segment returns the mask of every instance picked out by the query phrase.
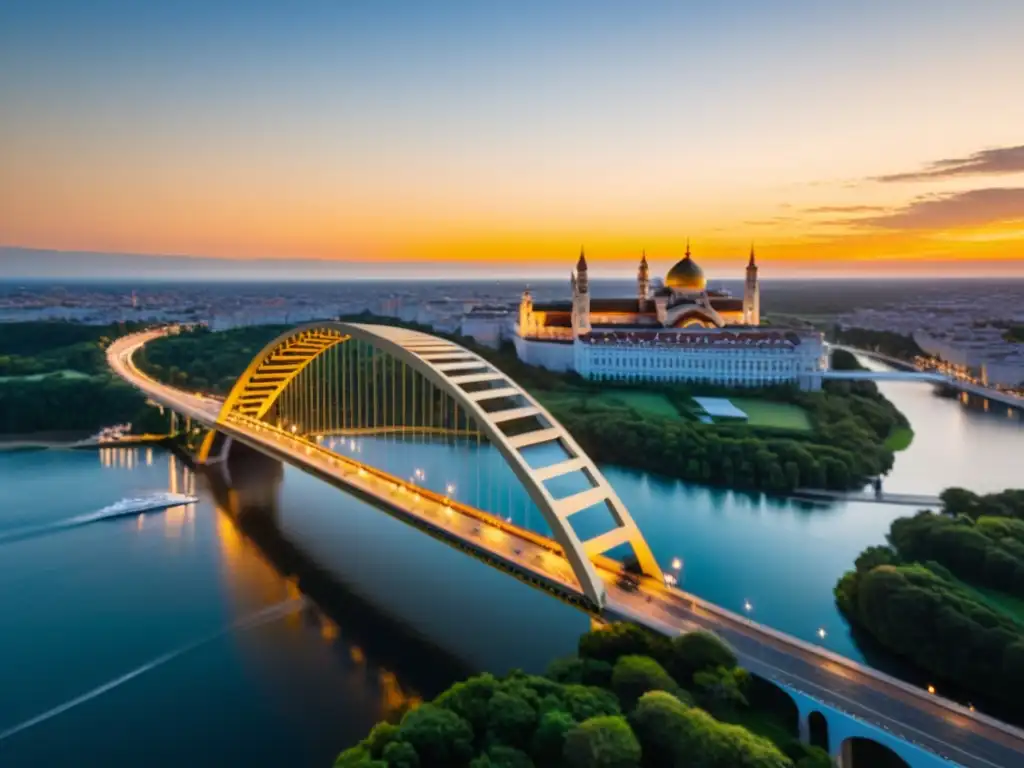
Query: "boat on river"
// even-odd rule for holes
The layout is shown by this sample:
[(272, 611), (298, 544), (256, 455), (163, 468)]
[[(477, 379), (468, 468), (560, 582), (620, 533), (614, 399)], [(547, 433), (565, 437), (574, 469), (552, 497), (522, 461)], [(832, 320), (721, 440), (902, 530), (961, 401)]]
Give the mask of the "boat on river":
[(169, 492), (157, 492), (146, 496), (125, 498), (94, 513), (96, 518), (111, 518), (165, 510), (174, 507), (193, 504), (199, 501), (198, 496)]

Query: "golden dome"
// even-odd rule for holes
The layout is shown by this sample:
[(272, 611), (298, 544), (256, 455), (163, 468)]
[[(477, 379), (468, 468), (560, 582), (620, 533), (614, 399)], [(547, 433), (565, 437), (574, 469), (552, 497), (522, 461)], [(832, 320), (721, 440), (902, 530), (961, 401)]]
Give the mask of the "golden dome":
[(664, 282), (666, 287), (676, 291), (685, 292), (700, 292), (706, 289), (706, 279), (702, 270), (691, 257), (688, 243), (685, 258), (674, 265), (668, 272)]

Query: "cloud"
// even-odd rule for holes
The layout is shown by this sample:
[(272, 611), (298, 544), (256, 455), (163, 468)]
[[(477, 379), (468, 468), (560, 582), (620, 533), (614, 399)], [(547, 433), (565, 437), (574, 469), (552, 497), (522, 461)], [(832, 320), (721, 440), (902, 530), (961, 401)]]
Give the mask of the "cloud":
[(1024, 220), (1024, 188), (985, 188), (945, 195), (931, 195), (919, 197), (904, 207), (879, 216), (854, 218), (847, 221), (849, 225), (870, 227), (889, 230), (936, 230), (977, 227), (1005, 221)]
[(948, 178), (973, 175), (988, 175), (1024, 172), (1024, 145), (983, 150), (964, 158), (944, 159), (932, 162), (922, 170), (875, 177), (874, 181), (885, 182), (898, 182)]
[(775, 226), (781, 224), (785, 224), (799, 221), (799, 218), (790, 216), (778, 216), (767, 219), (751, 220), (742, 222), (744, 226), (758, 227), (763, 226)]
[(851, 205), (849, 206), (823, 206), (804, 209), (805, 213), (863, 213), (878, 212), (887, 210), (884, 206), (861, 205)]

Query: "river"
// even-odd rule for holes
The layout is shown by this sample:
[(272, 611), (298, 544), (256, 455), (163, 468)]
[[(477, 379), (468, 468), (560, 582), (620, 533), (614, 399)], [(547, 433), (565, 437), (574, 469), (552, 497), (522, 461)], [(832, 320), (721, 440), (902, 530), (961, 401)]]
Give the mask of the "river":
[[(328, 765), (337, 751), (363, 736), (373, 722), (439, 690), (474, 670), (540, 669), (554, 656), (571, 652), (587, 617), (291, 468), (249, 493), (216, 493), (169, 453), (148, 448), (0, 453), (3, 500), (0, 521), (0, 764)], [(628, 505), (662, 564), (680, 557), (683, 587), (738, 612), (856, 659), (865, 660), (832, 602), (832, 585), (863, 547), (882, 541), (891, 521), (914, 509), (861, 502), (815, 506), (702, 488), (609, 466), (605, 474)], [(1019, 415), (936, 397), (927, 385), (885, 382), (882, 391), (908, 416), (916, 434), (911, 447), (898, 456), (886, 490), (930, 495), (953, 483), (984, 492), (1020, 484), (1022, 423)], [(543, 531), (543, 524), (486, 448), (365, 440), (336, 447)], [(198, 504), (136, 518), (68, 526), (44, 535), (16, 537), (17, 531), (93, 512), (125, 496), (166, 488), (197, 491)], [(583, 532), (600, 522), (581, 518)]]

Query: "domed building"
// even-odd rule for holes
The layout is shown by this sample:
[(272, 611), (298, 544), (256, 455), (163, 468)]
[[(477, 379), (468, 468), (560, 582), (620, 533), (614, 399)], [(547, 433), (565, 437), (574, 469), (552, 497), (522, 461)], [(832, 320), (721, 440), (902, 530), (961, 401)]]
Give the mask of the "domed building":
[(665, 287), (673, 291), (681, 293), (700, 293), (706, 289), (706, 279), (702, 270), (691, 257), (688, 244), (685, 258), (674, 265), (667, 273), (664, 282)]
[(821, 335), (779, 330), (761, 331), (758, 271), (753, 247), (750, 252), (742, 298), (736, 298), (726, 291), (709, 290), (704, 272), (693, 258), (687, 241), (685, 256), (670, 268), (662, 280), (651, 281), (646, 254), (642, 255), (637, 274), (636, 298), (591, 298), (587, 262), (583, 250), (570, 277), (571, 301), (534, 303), (528, 290), (522, 297), (515, 333), (516, 350), (523, 361), (553, 370), (573, 370), (588, 378), (616, 380), (700, 380), (736, 386), (758, 386), (795, 381), (805, 388), (818, 388), (825, 353)]

